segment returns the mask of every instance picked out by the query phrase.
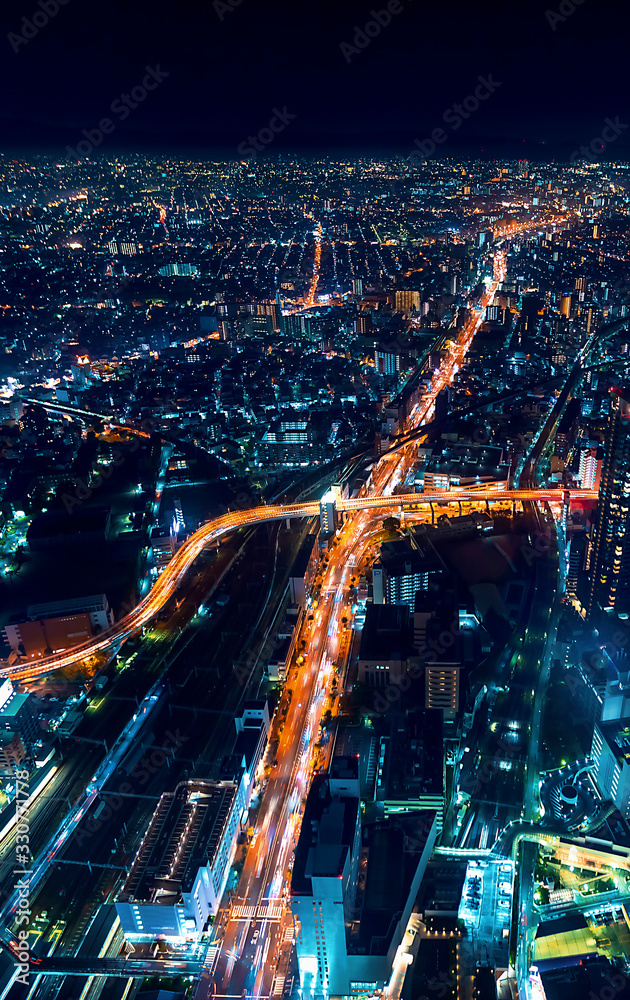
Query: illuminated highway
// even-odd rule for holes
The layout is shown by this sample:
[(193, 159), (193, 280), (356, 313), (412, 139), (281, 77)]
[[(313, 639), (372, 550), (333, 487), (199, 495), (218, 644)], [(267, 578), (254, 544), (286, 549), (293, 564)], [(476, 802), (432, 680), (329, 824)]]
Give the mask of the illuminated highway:
[[(290, 517), (313, 517), (319, 513), (319, 502), (263, 506), (243, 511), (232, 512), (210, 521), (185, 541), (158, 578), (150, 591), (130, 613), (97, 637), (75, 646), (29, 662), (4, 663), (0, 669), (0, 676), (9, 676), (15, 680), (28, 681), (117, 647), (151, 621), (173, 596), (189, 569), (204, 547), (237, 528)], [(417, 439), (382, 459), (374, 469), (368, 489), (362, 489), (363, 496), (338, 502), (338, 509), (349, 513), (369, 509), (416, 507), (424, 504), (462, 501), (511, 500), (558, 501), (563, 494), (557, 490), (540, 491), (531, 489), (513, 491), (497, 489), (457, 490), (435, 493), (392, 495), (402, 482), (415, 457), (418, 444)], [(464, 325), (454, 340), (447, 341), (449, 352), (434, 374), (420, 404), (416, 404), (404, 432), (421, 426), (431, 417), (438, 393), (450, 383), (459, 369), (482, 321), (485, 309), (491, 302), (505, 275), (505, 254), (497, 253), (494, 258), (494, 276), (487, 284), (478, 305), (471, 309)], [(596, 495), (589, 491), (577, 490), (570, 493), (578, 499), (592, 499)]]
[[(398, 493), (417, 455), (418, 440), (406, 443), (376, 463), (369, 481), (359, 497), (335, 502), (343, 520), (322, 571), (321, 598), (309, 618), (304, 621), (299, 639), (306, 641), (304, 663), (289, 674), (283, 699), (291, 695), (281, 725), (276, 722), (278, 741), (274, 763), (262, 799), (253, 840), (247, 852), (243, 872), (225, 924), (215, 942), (219, 947), (213, 987), (217, 994), (268, 996), (277, 994), (276, 961), (283, 942), (292, 931), (286, 896), (290, 877), (291, 858), (298, 834), (302, 810), (318, 752), (314, 749), (323, 713), (336, 711), (352, 634), (343, 619), (351, 617), (351, 589), (349, 583), (378, 527), (384, 512), (410, 511), (414, 517), (426, 516), (430, 504), (545, 501), (559, 506), (567, 495), (582, 500), (596, 499), (596, 492), (585, 490), (509, 490), (496, 485), (431, 493)], [(207, 523), (182, 544), (148, 594), (133, 611), (95, 639), (38, 660), (4, 665), (0, 674), (26, 681), (116, 648), (155, 617), (160, 610), (174, 595), (204, 547), (237, 528), (288, 518), (309, 518), (320, 514), (320, 502), (267, 505), (229, 513)], [(422, 427), (431, 417), (438, 393), (453, 381), (505, 273), (505, 255), (497, 253), (494, 259), (494, 277), (487, 284), (478, 304), (470, 309), (464, 326), (446, 342), (447, 354), (401, 432), (405, 433)], [(316, 265), (309, 299), (314, 298), (318, 272), (321, 229), (316, 244)], [(48, 863), (59, 844), (53, 841), (38, 864)], [(63, 835), (78, 819), (83, 801), (69, 817)], [(85, 795), (95, 795), (94, 786), (89, 786)], [(103, 766), (112, 767), (111, 757)]]
[(317, 222), (314, 233), (315, 239), (315, 248), (313, 270), (313, 274), (305, 304), (305, 308), (312, 308), (315, 303), (315, 295), (319, 279), (319, 275), (321, 256), (322, 228), (321, 223)]
[[(50, 656), (26, 663), (4, 664), (0, 670), (0, 675), (26, 681), (85, 659), (118, 646), (154, 618), (175, 592), (195, 560), (207, 545), (237, 528), (291, 517), (312, 517), (319, 514), (319, 502), (266, 506), (228, 513), (210, 521), (190, 537), (175, 554), (144, 599), (126, 616), (96, 638)], [(393, 456), (375, 471), (373, 487), (385, 495), (360, 497), (338, 501), (337, 508), (350, 513), (365, 510), (413, 508), (435, 503), (455, 503), (459, 501), (549, 501), (562, 502), (563, 490), (533, 490), (478, 489), (392, 495), (390, 491), (392, 481), (401, 481), (408, 464), (412, 445), (400, 456)], [(568, 491), (573, 499), (592, 500), (598, 495), (592, 490), (575, 489)]]
[[(315, 760), (313, 736), (327, 707), (334, 711), (338, 676), (342, 679), (347, 654), (342, 617), (350, 617), (348, 583), (369, 543), (370, 523), (377, 511), (420, 508), (432, 503), (475, 501), (544, 499), (559, 502), (564, 496), (558, 491), (483, 489), (423, 494), (394, 494), (415, 458), (417, 441), (380, 460), (363, 495), (351, 500), (338, 499), (336, 507), (347, 514), (323, 572), (322, 597), (309, 621), (304, 622), (298, 642), (305, 640), (306, 662), (289, 676), (285, 689), (293, 693), (278, 733), (279, 740), (271, 776), (262, 799), (254, 837), (220, 942), (220, 955), (213, 979), (217, 995), (238, 995), (239, 991), (255, 997), (277, 995), (283, 987), (274, 974), (283, 939), (293, 933), (285, 902), (290, 876), (290, 859), (298, 836), (301, 813)], [(495, 276), (455, 342), (449, 342), (449, 354), (436, 371), (420, 405), (416, 405), (409, 421), (410, 427), (421, 425), (431, 416), (438, 392), (451, 382), (463, 359), (504, 274), (504, 256), (496, 255)], [(583, 499), (595, 497), (591, 491), (577, 491)], [(199, 992), (195, 1000), (204, 1000), (208, 993)]]
[[(359, 513), (342, 527), (324, 575), (320, 598), (310, 620), (303, 622), (297, 646), (303, 638), (307, 645), (304, 665), (291, 669), (284, 691), (292, 691), (285, 718), (275, 726), (270, 738), (278, 738), (275, 760), (263, 795), (254, 833), (221, 943), (221, 953), (215, 974), (217, 994), (237, 993), (244, 989), (256, 997), (272, 994), (275, 965), (284, 934), (292, 925), (285, 908), (286, 888), (290, 875), (290, 862), (299, 831), (302, 809), (313, 770), (317, 765), (317, 731), (326, 710), (336, 715), (339, 694), (343, 688), (344, 669), (353, 635), (350, 625), (352, 600), (350, 579), (358, 574), (360, 560), (375, 536), (382, 532), (382, 511)], [(415, 519), (426, 519), (426, 511), (412, 515)]]

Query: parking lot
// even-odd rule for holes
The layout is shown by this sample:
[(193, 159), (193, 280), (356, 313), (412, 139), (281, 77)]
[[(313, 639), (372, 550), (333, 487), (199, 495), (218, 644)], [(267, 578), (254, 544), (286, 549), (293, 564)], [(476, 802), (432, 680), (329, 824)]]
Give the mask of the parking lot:
[(514, 866), (512, 861), (505, 859), (489, 859), (481, 861), (471, 860), (467, 867), (458, 916), (465, 922), (471, 937), (475, 939), (477, 945), (483, 944), (492, 956), (492, 960), (498, 965), (502, 958), (506, 960), (508, 955), (509, 935), (513, 901), (514, 875)]

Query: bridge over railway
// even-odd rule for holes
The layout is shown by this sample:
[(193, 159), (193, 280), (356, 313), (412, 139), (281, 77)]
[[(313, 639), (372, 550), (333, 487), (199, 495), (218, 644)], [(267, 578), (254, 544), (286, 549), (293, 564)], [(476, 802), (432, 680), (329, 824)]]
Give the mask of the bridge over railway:
[(234, 511), (209, 521), (188, 538), (174, 555), (150, 591), (129, 614), (96, 637), (63, 651), (30, 662), (0, 663), (0, 675), (17, 680), (27, 681), (118, 647), (153, 619), (174, 594), (194, 562), (206, 546), (236, 529), (276, 520), (320, 516), (328, 528), (333, 528), (339, 512), (350, 514), (364, 510), (410, 510), (433, 504), (447, 504), (465, 502), (525, 502), (529, 501), (567, 503), (571, 500), (594, 500), (598, 495), (592, 490), (524, 489), (489, 488), (472, 490), (462, 489), (441, 492), (372, 496), (344, 499), (338, 494), (329, 491), (321, 501), (276, 505), (266, 505), (241, 511)]

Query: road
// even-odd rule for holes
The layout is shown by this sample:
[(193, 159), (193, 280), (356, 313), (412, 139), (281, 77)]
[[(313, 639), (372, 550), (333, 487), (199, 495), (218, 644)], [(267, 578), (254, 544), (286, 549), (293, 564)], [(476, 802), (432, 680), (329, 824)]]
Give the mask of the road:
[[(244, 988), (256, 995), (271, 994), (276, 953), (287, 930), (284, 901), (291, 854), (297, 837), (301, 812), (310, 779), (314, 738), (322, 715), (335, 701), (335, 663), (343, 636), (342, 618), (349, 613), (348, 569), (365, 546), (371, 520), (384, 510), (419, 508), (434, 502), (541, 499), (543, 492), (534, 489), (455, 491), (447, 493), (392, 495), (402, 482), (416, 453), (416, 442), (378, 464), (363, 496), (337, 504), (347, 515), (325, 573), (321, 601), (310, 624), (308, 654), (296, 680), (291, 701), (281, 730), (275, 769), (264, 793), (257, 824), (256, 842), (249, 849), (229, 922), (225, 929), (216, 979), (221, 991), (239, 994)], [(148, 622), (171, 597), (206, 544), (237, 528), (290, 517), (311, 517), (319, 514), (319, 502), (265, 506), (247, 511), (232, 512), (203, 526), (180, 548), (148, 594), (128, 616), (95, 641), (30, 665), (20, 664), (2, 671), (18, 679), (29, 679), (118, 645)], [(438, 393), (453, 379), (505, 272), (504, 257), (496, 255), (495, 276), (453, 343), (423, 398), (410, 417), (409, 427), (419, 426), (429, 419)], [(545, 499), (558, 499), (558, 491), (545, 491)], [(590, 491), (576, 491), (582, 496), (594, 496)]]
[[(329, 551), (329, 563), (324, 572), (320, 600), (311, 620), (303, 625), (308, 654), (293, 683), (291, 698), (280, 732), (275, 765), (262, 799), (253, 841), (249, 848), (235, 898), (226, 916), (214, 978), (216, 994), (271, 996), (278, 952), (286, 933), (291, 933), (286, 901), (290, 874), (290, 859), (298, 837), (300, 819), (312, 772), (314, 734), (326, 709), (334, 707), (336, 679), (335, 663), (344, 632), (342, 618), (349, 617), (350, 590), (348, 582), (358, 560), (369, 543), (374, 513), (410, 506), (417, 509), (434, 501), (455, 501), (469, 498), (466, 492), (393, 496), (394, 489), (402, 483), (416, 452), (416, 442), (379, 462), (362, 497), (338, 502), (338, 508), (348, 515)], [(499, 256), (495, 262), (495, 279), (487, 290), (479, 310), (472, 314), (432, 380), (430, 388), (410, 417), (411, 424), (421, 424), (431, 416), (437, 395), (454, 377), (482, 320), (483, 312), (504, 276), (504, 258)], [(481, 489), (470, 494), (470, 499), (486, 500), (489, 493)], [(492, 499), (507, 499), (497, 491)]]
[[(227, 514), (212, 520), (192, 535), (175, 554), (144, 599), (125, 617), (95, 638), (62, 652), (30, 662), (9, 665), (6, 660), (0, 671), (0, 676), (7, 676), (17, 681), (29, 681), (120, 646), (128, 638), (157, 616), (162, 607), (172, 598), (192, 565), (208, 544), (239, 528), (275, 520), (318, 516), (320, 509), (318, 501), (299, 504), (268, 505)], [(390, 455), (374, 473), (370, 491), (377, 494), (338, 501), (338, 510), (349, 512), (374, 509), (418, 507), (433, 503), (449, 503), (461, 501), (558, 501), (559, 490), (516, 489), (459, 490), (393, 495), (394, 489), (402, 482), (415, 453), (416, 445), (406, 445), (401, 455)], [(596, 499), (596, 491), (575, 489), (568, 492), (575, 499)], [(423, 408), (421, 420), (433, 408), (433, 402)], [(433, 391), (437, 393), (444, 386), (440, 377)]]
[(358, 559), (375, 535), (382, 530), (382, 513), (362, 512), (342, 527), (324, 576), (320, 600), (311, 620), (304, 621), (301, 635), (309, 649), (304, 664), (289, 675), (286, 687), (292, 692), (285, 718), (278, 728), (276, 761), (263, 796), (252, 843), (248, 851), (236, 894), (228, 914), (215, 975), (217, 993), (238, 993), (245, 989), (257, 996), (270, 994), (279, 949), (291, 924), (286, 911), (286, 888), (290, 873), (290, 860), (297, 838), (302, 809), (317, 753), (314, 743), (322, 716), (328, 710), (334, 713), (337, 707), (337, 692), (342, 686), (343, 670), (341, 666), (348, 652), (350, 631), (341, 619), (350, 618), (354, 592), (348, 583), (356, 570)]

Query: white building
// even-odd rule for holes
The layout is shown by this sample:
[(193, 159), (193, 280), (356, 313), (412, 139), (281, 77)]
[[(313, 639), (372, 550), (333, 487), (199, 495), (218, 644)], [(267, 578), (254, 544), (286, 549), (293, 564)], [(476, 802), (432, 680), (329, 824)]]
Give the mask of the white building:
[(301, 991), (303, 996), (321, 997), (344, 996), (382, 990), (389, 981), (436, 834), (435, 812), (409, 813), (362, 828), (360, 802), (356, 785), (348, 776), (329, 779), (327, 775), (316, 775), (306, 805), (292, 874), (291, 903), (294, 920)]
[(599, 790), (604, 798), (611, 799), (627, 822), (630, 818), (630, 720), (623, 721), (599, 722), (594, 727), (591, 755), (596, 763), (593, 773)]
[(579, 471), (578, 475), (583, 489), (598, 489), (601, 477), (602, 461), (601, 457), (597, 457), (598, 448), (594, 447), (590, 447), (581, 451), (579, 465)]
[(195, 939), (201, 934), (210, 916), (216, 914), (225, 888), (246, 804), (250, 781), (248, 771), (244, 769), (239, 783), (228, 781), (183, 781), (171, 792), (162, 795), (131, 867), (116, 907), (125, 937), (132, 940), (153, 940), (158, 937), (173, 940)]

